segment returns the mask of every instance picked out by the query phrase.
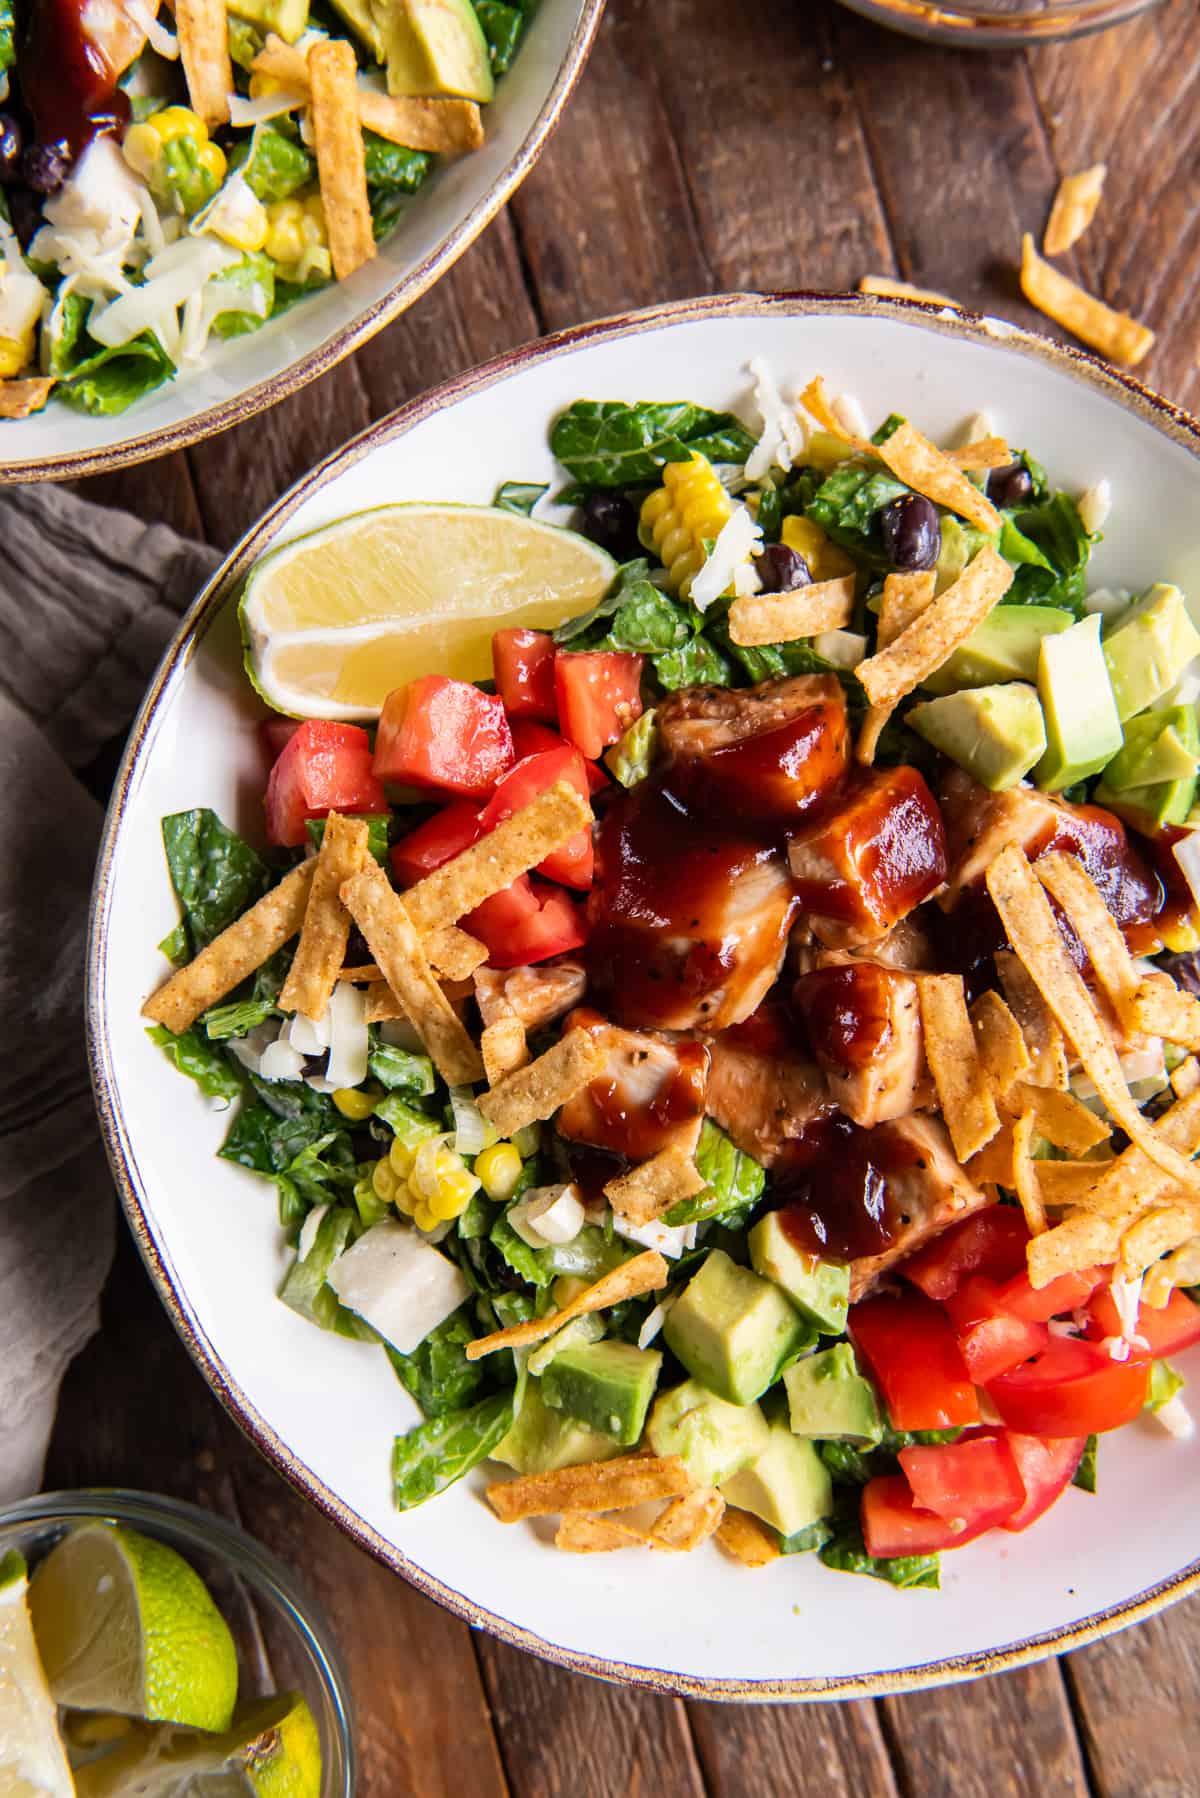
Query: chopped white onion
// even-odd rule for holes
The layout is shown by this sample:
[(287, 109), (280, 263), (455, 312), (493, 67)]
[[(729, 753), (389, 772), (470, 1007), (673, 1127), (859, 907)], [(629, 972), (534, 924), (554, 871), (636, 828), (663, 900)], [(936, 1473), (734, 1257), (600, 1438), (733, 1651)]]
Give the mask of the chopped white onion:
[(762, 533), (745, 504), (737, 504), (717, 537), (711, 555), (693, 579), (690, 598), (701, 612), (726, 592), (734, 579), (736, 569), (751, 559), (762, 548)]
[(750, 359), (747, 368), (754, 381), (754, 396), (762, 421), (762, 434), (745, 465), (745, 474), (752, 481), (760, 481), (773, 464), (787, 472), (802, 458), (806, 444), (806, 432), (795, 410), (786, 403), (764, 357), (757, 356)]
[(839, 394), (831, 403), (832, 412), (837, 421), (850, 436), (865, 438), (870, 437), (870, 426), (864, 410), (856, 396), (849, 394)]
[(237, 128), (249, 128), (305, 106), (308, 96), (301, 90), (283, 87), (252, 100), (233, 92), (227, 96), (230, 126)]
[(358, 1087), (367, 1077), (370, 1042), (366, 1014), (366, 993), (347, 982), (338, 981), (335, 985), (327, 1010), (330, 1033), (330, 1052), (325, 1076), (334, 1089)]
[(695, 1246), (697, 1225), (669, 1226), (658, 1219), (639, 1225), (630, 1224), (617, 1214), (613, 1225), (617, 1234), (641, 1247), (658, 1250), (666, 1259), (676, 1259)]
[(1181, 1393), (1177, 1392), (1172, 1398), (1158, 1408), (1152, 1415), (1168, 1434), (1177, 1440), (1188, 1440), (1195, 1434), (1195, 1423)]
[(1112, 502), (1111, 484), (1107, 478), (1103, 478), (1084, 491), (1076, 505), (1080, 518), (1088, 535), (1094, 535), (1101, 530), (1111, 512)]
[(322, 1221), (330, 1208), (328, 1205), (319, 1205), (308, 1212), (301, 1227), (297, 1244), (297, 1254), (301, 1261), (306, 1260), (314, 1245)]
[(661, 1332), (670, 1308), (666, 1304), (660, 1302), (654, 1306), (645, 1319), (637, 1337), (637, 1348), (646, 1349)]
[(455, 1127), (453, 1146), (461, 1156), (475, 1156), (488, 1145), (489, 1137), (495, 1141), (495, 1132), (488, 1124), (475, 1101), (471, 1087), (450, 1087), (450, 1098)]

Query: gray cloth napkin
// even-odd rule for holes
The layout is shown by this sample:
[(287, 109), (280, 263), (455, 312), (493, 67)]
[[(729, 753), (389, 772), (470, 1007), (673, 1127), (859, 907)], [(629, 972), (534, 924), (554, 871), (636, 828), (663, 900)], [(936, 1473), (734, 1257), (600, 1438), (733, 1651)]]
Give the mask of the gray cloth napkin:
[(128, 726), (170, 633), (218, 560), (215, 550), (56, 489), (36, 486), (0, 490), (0, 973), (0, 1266), (0, 1502), (37, 1490), (62, 1373), (98, 1323), (98, 1298), (112, 1255), (115, 1210), (112, 1187), (94, 1116), (84, 1043), (84, 963), (89, 896), (103, 813), (76, 773)]

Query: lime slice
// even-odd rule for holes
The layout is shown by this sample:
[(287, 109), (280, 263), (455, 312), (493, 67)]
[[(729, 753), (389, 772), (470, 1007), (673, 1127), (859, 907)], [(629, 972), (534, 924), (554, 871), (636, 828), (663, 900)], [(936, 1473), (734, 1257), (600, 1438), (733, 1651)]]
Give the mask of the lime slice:
[(20, 1555), (12, 1553), (0, 1557), (0, 1798), (69, 1798), (75, 1789), (57, 1729), (55, 1708), (38, 1653), (27, 1603), (26, 1565)]
[(362, 512), (290, 542), (259, 560), (250, 573), (240, 606), (249, 675), (263, 698), (278, 710), (302, 716), (350, 720), (376, 717), (389, 691), (423, 674), (438, 673), (472, 681), (491, 676), (490, 634), (499, 627), (550, 628), (596, 604), (612, 583), (617, 565), (602, 549), (574, 533), (492, 507), (408, 504)]
[(125, 1528), (99, 1523), (85, 1525), (67, 1534), (36, 1570), (30, 1589), (30, 1604), (38, 1646), (54, 1698), (59, 1704), (215, 1731), (228, 1729), (236, 1700), (239, 1668), (232, 1636), (199, 1576), (172, 1548)]
[(297, 1694), (284, 1694), (255, 1704), (231, 1730), (219, 1736), (200, 1736), (165, 1725), (138, 1725), (106, 1755), (77, 1768), (75, 1774), (77, 1798), (243, 1798), (320, 1798), (322, 1766), (319, 1732), (307, 1702)]

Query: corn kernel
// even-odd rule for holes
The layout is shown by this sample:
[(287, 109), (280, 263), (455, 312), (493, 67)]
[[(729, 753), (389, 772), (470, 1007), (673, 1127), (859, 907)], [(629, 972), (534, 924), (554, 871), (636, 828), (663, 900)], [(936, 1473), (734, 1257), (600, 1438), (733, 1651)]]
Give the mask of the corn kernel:
[(18, 375), (31, 359), (33, 344), (31, 338), (27, 341), (10, 337), (0, 337), (0, 379)]
[(1165, 922), (1156, 919), (1156, 926), (1166, 948), (1174, 953), (1184, 953), (1200, 948), (1200, 929), (1197, 928), (1199, 921), (1195, 912), (1191, 911), (1177, 921)]
[(781, 540), (785, 546), (804, 556), (814, 582), (837, 579), (854, 572), (854, 563), (828, 536), (816, 522), (798, 515), (789, 515), (782, 521)]
[(251, 74), (248, 86), (249, 98), (256, 99), (266, 97), (280, 91), (283, 85), (278, 79), (269, 75), (256, 72)]
[(663, 485), (644, 500), (639, 517), (639, 537), (644, 546), (658, 555), (667, 571), (667, 584), (674, 593), (686, 599), (693, 579), (706, 559), (705, 542), (715, 540), (732, 514), (732, 503), (710, 461), (696, 451), (687, 462), (667, 463), (663, 470)]
[(227, 159), (220, 146), (209, 141), (199, 148), (197, 159), (199, 164), (211, 178), (214, 191), (224, 182), (227, 171)]
[(414, 1222), (418, 1229), (428, 1232), (436, 1228), (439, 1221), (429, 1206), (423, 1203), (418, 1203), (412, 1213)]
[(406, 1181), (401, 1179), (397, 1184), (393, 1202), (396, 1208), (403, 1214), (409, 1216), (413, 1214), (416, 1201)]
[(353, 1088), (342, 1088), (334, 1091), (332, 1095), (333, 1104), (342, 1115), (353, 1122), (362, 1122), (371, 1116), (375, 1107), (376, 1100), (369, 1095)]
[(396, 1197), (398, 1182), (397, 1177), (388, 1160), (382, 1159), (375, 1163), (372, 1175), (372, 1183), (377, 1196), (387, 1203), (392, 1203)]
[(208, 142), (208, 130), (202, 119), (192, 109), (175, 104), (152, 114), (148, 122), (164, 144), (181, 137), (190, 139), (198, 145)]
[(488, 1198), (496, 1202), (508, 1202), (520, 1177), (523, 1165), (521, 1156), (512, 1143), (501, 1142), (482, 1151), (475, 1160), (475, 1171)]
[(132, 125), (126, 132), (121, 147), (124, 158), (131, 168), (145, 180), (149, 180), (160, 158), (162, 150), (162, 139), (150, 123), (144, 122)]
[(391, 1144), (388, 1157), (391, 1165), (397, 1176), (406, 1181), (412, 1171), (415, 1158), (415, 1150), (396, 1137)]
[(305, 246), (303, 233), (304, 211), (301, 203), (293, 198), (270, 203), (266, 208), (267, 232), (264, 247), (268, 255), (276, 262), (287, 264), (299, 261)]

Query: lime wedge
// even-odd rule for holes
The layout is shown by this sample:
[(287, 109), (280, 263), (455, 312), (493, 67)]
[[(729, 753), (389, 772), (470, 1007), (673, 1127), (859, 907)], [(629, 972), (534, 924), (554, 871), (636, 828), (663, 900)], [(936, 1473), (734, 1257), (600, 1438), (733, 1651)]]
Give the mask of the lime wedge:
[(322, 1765), (318, 1727), (305, 1700), (294, 1692), (256, 1703), (228, 1732), (212, 1737), (181, 1731), (169, 1725), (138, 1725), (108, 1753), (75, 1769), (77, 1798), (243, 1798), (320, 1798)]
[(550, 628), (596, 604), (612, 583), (617, 566), (603, 550), (577, 534), (496, 508), (407, 503), (362, 512), (292, 541), (263, 557), (252, 569), (240, 603), (248, 673), (263, 698), (278, 710), (302, 716), (352, 720), (376, 717), (389, 691), (423, 674), (438, 673), (473, 681), (491, 676), (490, 634), (500, 627)]
[(0, 1555), (0, 1798), (69, 1798), (75, 1789), (58, 1732), (54, 1705), (38, 1653), (28, 1608), (26, 1566), (20, 1554)]
[(236, 1650), (228, 1628), (199, 1576), (172, 1548), (125, 1528), (98, 1523), (84, 1525), (67, 1534), (36, 1570), (30, 1589), (30, 1604), (37, 1643), (55, 1701), (62, 1705), (217, 1731), (228, 1729), (236, 1700), (238, 1677)]

